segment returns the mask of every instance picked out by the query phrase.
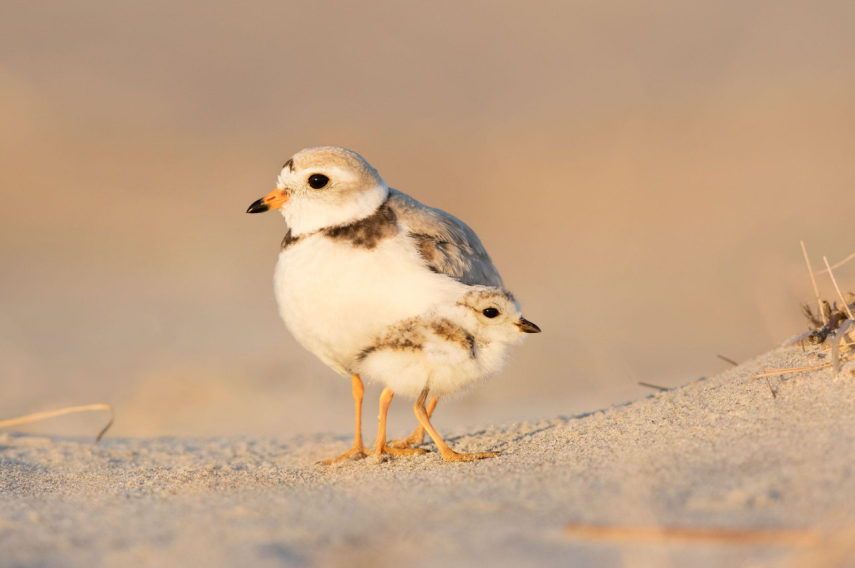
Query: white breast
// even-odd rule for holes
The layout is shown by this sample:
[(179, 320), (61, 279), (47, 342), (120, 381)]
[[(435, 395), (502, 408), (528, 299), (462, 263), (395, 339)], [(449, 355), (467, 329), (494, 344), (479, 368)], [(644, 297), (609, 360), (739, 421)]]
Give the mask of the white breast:
[(403, 319), (416, 316), (441, 303), (450, 302), (457, 298), (465, 287), (451, 278), (430, 271), (416, 252), (412, 242), (402, 234), (383, 241), (373, 249), (354, 247), (344, 241), (335, 241), (318, 234), (306, 238), (282, 251), (275, 271), (274, 286), (281, 317), (300, 344), (342, 375), (348, 375), (355, 357), (389, 326)]

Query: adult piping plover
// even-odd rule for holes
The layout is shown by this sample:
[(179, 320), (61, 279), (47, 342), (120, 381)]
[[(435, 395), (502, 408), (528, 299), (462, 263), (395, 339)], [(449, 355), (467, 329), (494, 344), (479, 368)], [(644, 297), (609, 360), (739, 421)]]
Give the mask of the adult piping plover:
[(451, 450), (432, 426), (425, 404), (429, 394), (439, 398), (457, 393), (498, 372), (505, 361), (509, 346), (521, 340), (524, 333), (537, 333), (541, 331), (537, 326), (522, 317), (518, 304), (508, 291), (478, 286), (471, 289), (453, 304), (438, 306), (422, 316), (407, 319), (394, 325), (361, 353), (353, 367), (362, 376), (371, 381), (381, 382), (385, 387), (381, 395), (380, 421), (375, 452), (380, 458), (386, 442), (385, 422), (387, 408), (395, 393), (417, 399), (414, 408), (419, 423), (426, 429), (446, 461), (467, 461), (496, 456), (494, 452), (463, 454)]
[[(455, 301), (470, 285), (503, 286), (502, 279), (476, 234), (466, 224), (447, 213), (426, 206), (403, 193), (389, 188), (374, 168), (355, 152), (337, 147), (316, 147), (299, 151), (281, 168), (276, 189), (249, 207), (248, 214), (280, 209), (289, 229), (282, 243), (274, 278), (274, 288), (280, 314), (297, 341), (342, 376), (351, 376), (355, 410), (355, 435), (353, 447), (343, 455), (322, 463), (366, 457), (361, 432), (362, 381), (353, 366), (364, 349), (379, 335), (396, 322), (424, 313), (434, 306)], [(421, 444), (425, 430), (421, 426), (398, 446)]]

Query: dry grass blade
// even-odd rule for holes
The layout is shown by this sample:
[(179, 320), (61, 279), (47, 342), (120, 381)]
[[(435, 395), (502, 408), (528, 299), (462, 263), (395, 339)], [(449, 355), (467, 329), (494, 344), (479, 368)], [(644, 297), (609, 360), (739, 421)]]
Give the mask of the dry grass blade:
[(829, 362), (820, 365), (789, 368), (785, 368), (773, 369), (753, 376), (753, 378), (761, 378), (807, 371), (816, 370), (829, 367), (833, 364)]
[(639, 385), (651, 388), (657, 389), (661, 391), (666, 391), (670, 390), (669, 388), (651, 384), (650, 383), (642, 382), (638, 382)]
[(847, 319), (839, 328), (838, 332), (833, 341), (832, 354), (833, 378), (838, 379), (841, 360), (840, 359), (840, 344), (845, 341), (845, 335), (851, 326), (855, 321), (852, 319)]
[(735, 366), (737, 366), (740, 364), (735, 361), (731, 359), (720, 354), (717, 354), (717, 357)]
[(773, 400), (777, 398), (776, 392), (774, 390), (768, 377), (766, 377), (767, 386), (769, 387)]
[(56, 410), (40, 412), (27, 415), (11, 419), (0, 421), (0, 428), (17, 425), (35, 422), (71, 413), (99, 410), (109, 410), (110, 414), (110, 419), (106, 426), (100, 431), (95, 440), (96, 444), (103, 436), (113, 424), (115, 416), (114, 408), (109, 404), (101, 403), (81, 406), (69, 407)]
[(847, 303), (837, 283), (832, 270), (827, 260), (827, 257), (824, 256), (823, 259), (827, 268), (832, 281), (837, 292), (840, 300), (848, 315), (850, 319), (854, 319), (852, 312)]
[(755, 545), (813, 546), (819, 542), (819, 534), (810, 530), (739, 530), (671, 527), (609, 526), (573, 523), (564, 529), (571, 536), (590, 539), (645, 543), (745, 544)]
[[(834, 269), (838, 268), (843, 265), (855, 258), (855, 253), (853, 253), (846, 258), (829, 268)], [(816, 273), (817, 275), (825, 273), (829, 271), (827, 269)]]
[(803, 241), (800, 241), (801, 246), (814, 290), (820, 313), (823, 320), (823, 324), (827, 323), (827, 321), (823, 308), (821, 299), (819, 293), (818, 288), (805, 246)]

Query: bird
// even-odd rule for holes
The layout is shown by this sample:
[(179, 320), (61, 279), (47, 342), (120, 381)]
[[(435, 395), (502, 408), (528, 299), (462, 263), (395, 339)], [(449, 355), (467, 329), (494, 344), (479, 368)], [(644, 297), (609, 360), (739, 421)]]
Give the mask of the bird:
[[(360, 434), (364, 385), (353, 364), (373, 339), (398, 321), (417, 316), (438, 305), (452, 302), (472, 286), (504, 287), (503, 280), (476, 233), (462, 221), (444, 211), (426, 206), (405, 193), (389, 188), (376, 169), (357, 153), (334, 145), (302, 149), (287, 160), (279, 172), (275, 189), (249, 206), (247, 214), (280, 210), (287, 227), (274, 272), (274, 293), (281, 318), (298, 343), (343, 377), (350, 377), (355, 417), (354, 443), (343, 455), (320, 462), (327, 465), (368, 456)], [(387, 446), (388, 453), (405, 452), (424, 440), (424, 428), (420, 425), (412, 435)], [(432, 398), (428, 409), (432, 412), (437, 400)]]
[(510, 292), (497, 288), (474, 286), (453, 303), (439, 306), (420, 316), (404, 320), (392, 326), (360, 354), (353, 368), (369, 381), (382, 383), (385, 387), (380, 398), (380, 419), (375, 450), (376, 457), (382, 461), (386, 439), (386, 411), (396, 393), (416, 399), (414, 409), (417, 419), (433, 440), (445, 461), (470, 461), (497, 456), (497, 452), (457, 453), (446, 444), (432, 425), (425, 405), (428, 395), (440, 398), (462, 393), (479, 381), (496, 374), (505, 363), (510, 346), (520, 341), (526, 333), (540, 333), (540, 328), (522, 316), (519, 304)]

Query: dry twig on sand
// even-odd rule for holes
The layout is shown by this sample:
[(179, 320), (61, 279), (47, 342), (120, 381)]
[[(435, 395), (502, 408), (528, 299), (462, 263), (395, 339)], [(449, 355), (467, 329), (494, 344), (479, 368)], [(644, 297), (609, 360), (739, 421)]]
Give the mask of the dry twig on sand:
[(733, 365), (733, 366), (737, 366), (740, 364), (739, 363), (731, 359), (720, 354), (717, 354), (717, 357)]
[[(753, 378), (760, 378), (809, 371), (832, 367), (832, 362), (819, 365), (788, 368), (783, 368), (773, 369), (754, 375)], [(841, 358), (840, 361), (843, 362), (850, 360), (849, 358)]]
[(106, 426), (100, 431), (95, 440), (97, 444), (103, 436), (112, 425), (114, 421), (115, 415), (113, 407), (109, 404), (103, 403), (80, 406), (68, 407), (56, 410), (40, 412), (27, 415), (11, 419), (0, 421), (0, 428), (40, 421), (54, 417), (72, 413), (97, 410), (109, 410), (110, 414), (110, 419)]
[(643, 386), (650, 388), (657, 389), (661, 391), (667, 391), (671, 389), (669, 388), (660, 386), (644, 382), (638, 382), (638, 385)]
[(777, 399), (777, 395), (772, 386), (770, 381), (768, 377), (764, 377), (766, 378), (767, 385), (769, 388), (773, 399)]

